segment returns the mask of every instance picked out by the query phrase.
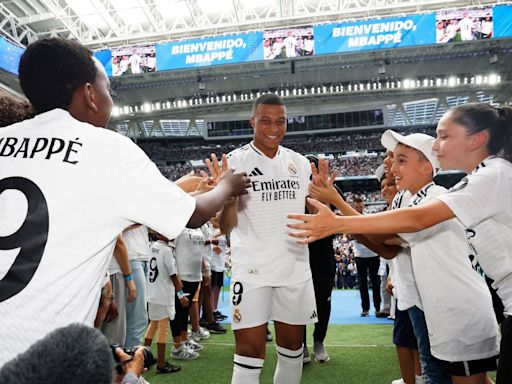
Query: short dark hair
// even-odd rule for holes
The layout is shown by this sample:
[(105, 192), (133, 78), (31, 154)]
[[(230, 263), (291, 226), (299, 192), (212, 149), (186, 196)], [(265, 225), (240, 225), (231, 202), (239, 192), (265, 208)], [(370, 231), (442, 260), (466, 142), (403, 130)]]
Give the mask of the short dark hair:
[(60, 38), (47, 38), (36, 41), (28, 46), (21, 58), (19, 68), (19, 79), (23, 91), (31, 103), (36, 113), (42, 113), (57, 108), (68, 109), (75, 91), (85, 83), (94, 83), (97, 73), (92, 51), (77, 42)]
[(24, 100), (16, 99), (12, 97), (5, 95), (0, 95), (0, 127), (4, 127), (30, 118), (34, 116), (34, 111), (32, 107), (28, 101)]
[(272, 93), (268, 93), (260, 96), (254, 101), (252, 111), (253, 116), (258, 106), (262, 104), (267, 105), (277, 105), (284, 106), (285, 104), (282, 98), (276, 94)]
[(357, 196), (353, 198), (353, 203), (363, 203), (363, 201), (361, 197)]

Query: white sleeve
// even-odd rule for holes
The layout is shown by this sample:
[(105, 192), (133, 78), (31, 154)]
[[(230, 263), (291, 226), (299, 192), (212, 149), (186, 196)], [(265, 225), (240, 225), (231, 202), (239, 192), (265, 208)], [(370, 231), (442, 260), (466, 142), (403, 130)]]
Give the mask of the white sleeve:
[(239, 163), (238, 153), (240, 153), (236, 150), (234, 150), (227, 155), (228, 159), (228, 166), (231, 170), (231, 168), (235, 169), (235, 172), (239, 172), (243, 169), (238, 169), (240, 168)]
[(460, 183), (455, 186), (448, 192), (438, 196), (436, 198), (446, 204), (465, 227), (473, 227), (483, 221), (501, 212), (508, 203), (508, 195), (510, 192), (507, 180), (498, 168), (480, 168), (476, 173), (469, 175), (462, 179)]
[(170, 239), (176, 238), (183, 230), (195, 210), (195, 199), (184, 192), (172, 182), (166, 179), (160, 172), (156, 166), (141, 149), (130, 141), (125, 147), (117, 149), (125, 151), (125, 157), (120, 166), (118, 178), (112, 182), (118, 183), (119, 192), (118, 207), (120, 215), (131, 222), (143, 224), (164, 235)]
[(169, 277), (173, 275), (177, 274), (176, 268), (175, 264), (172, 250), (170, 248), (166, 247), (164, 250), (163, 258), (164, 260), (164, 264), (167, 270), (167, 274)]

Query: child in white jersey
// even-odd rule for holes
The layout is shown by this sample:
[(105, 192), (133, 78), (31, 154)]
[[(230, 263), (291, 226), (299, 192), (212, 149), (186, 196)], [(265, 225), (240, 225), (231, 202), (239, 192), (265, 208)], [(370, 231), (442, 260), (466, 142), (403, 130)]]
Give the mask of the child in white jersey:
[[(176, 264), (172, 249), (168, 244), (168, 239), (164, 236), (160, 234), (155, 234), (159, 239), (150, 246), (150, 254), (149, 269), (147, 281), (147, 291), (148, 313), (150, 324), (146, 331), (144, 345), (150, 346), (155, 335), (158, 331), (157, 344), (157, 373), (170, 373), (180, 371), (181, 367), (171, 364), (166, 361), (166, 346), (169, 327), (169, 320), (173, 320), (175, 316), (175, 292), (181, 290), (181, 283), (178, 278)], [(188, 299), (182, 295), (179, 299), (184, 307), (188, 305)]]
[(475, 258), (488, 276), (494, 280), (493, 285), (502, 301), (506, 318), (502, 325), (502, 337), (497, 378), (497, 384), (512, 383), (512, 253), (512, 195), (510, 191), (512, 179), (512, 110), (508, 107), (496, 108), (485, 103), (471, 103), (449, 109), (440, 121), (437, 128), (437, 138), (434, 143), (433, 148), (442, 169), (462, 169), (469, 174), (447, 193), (439, 195), (436, 199), (418, 207), (363, 217), (347, 218), (336, 217), (325, 207), (312, 201), (320, 211), (317, 215), (289, 215), (306, 223), (289, 225), (293, 228), (304, 230), (294, 236), (307, 238), (302, 242), (310, 242), (337, 232), (360, 233), (387, 233), (419, 231), (455, 217), (461, 221), (470, 237), (471, 245)]

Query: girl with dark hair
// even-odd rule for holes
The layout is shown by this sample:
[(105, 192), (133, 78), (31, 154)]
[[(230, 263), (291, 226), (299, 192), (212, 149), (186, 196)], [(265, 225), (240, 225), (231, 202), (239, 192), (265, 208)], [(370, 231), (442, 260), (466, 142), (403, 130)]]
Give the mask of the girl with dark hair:
[(364, 234), (377, 233), (408, 233), (420, 231), (455, 217), (465, 226), (471, 251), (471, 258), (480, 265), (487, 275), (495, 281), (493, 285), (502, 301), (506, 318), (502, 324), (502, 337), (497, 379), (497, 384), (512, 383), (512, 192), (512, 109), (508, 107), (497, 108), (483, 103), (471, 103), (450, 109), (442, 118), (437, 127), (437, 136), (433, 148), (442, 169), (461, 169), (469, 174), (448, 192), (440, 195), (432, 201), (416, 207), (363, 216), (337, 217), (326, 207), (311, 199), (310, 203), (320, 209), (317, 215), (289, 215), (289, 218), (305, 221), (288, 225), (302, 231), (291, 235), (304, 238), (301, 242), (308, 243), (336, 233)]

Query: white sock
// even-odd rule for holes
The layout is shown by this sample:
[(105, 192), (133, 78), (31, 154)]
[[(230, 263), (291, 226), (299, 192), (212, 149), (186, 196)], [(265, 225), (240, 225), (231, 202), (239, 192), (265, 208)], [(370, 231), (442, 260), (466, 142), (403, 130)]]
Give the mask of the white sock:
[(248, 357), (235, 354), (234, 357), (234, 363), (233, 374), (231, 384), (259, 384), (259, 377), (263, 366), (264, 360), (259, 358)]
[(276, 370), (274, 376), (274, 384), (299, 384), (302, 376), (303, 362), (303, 347), (297, 350), (290, 350), (276, 345), (276, 347), (278, 358)]

